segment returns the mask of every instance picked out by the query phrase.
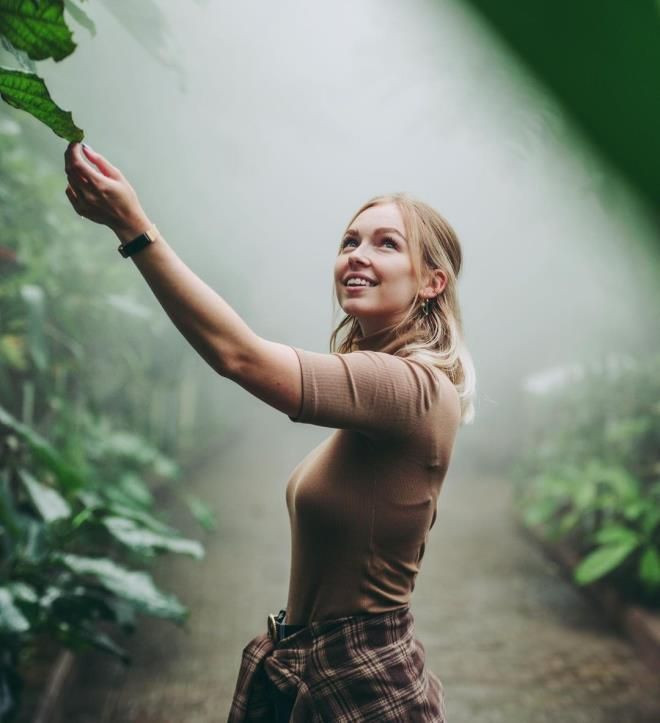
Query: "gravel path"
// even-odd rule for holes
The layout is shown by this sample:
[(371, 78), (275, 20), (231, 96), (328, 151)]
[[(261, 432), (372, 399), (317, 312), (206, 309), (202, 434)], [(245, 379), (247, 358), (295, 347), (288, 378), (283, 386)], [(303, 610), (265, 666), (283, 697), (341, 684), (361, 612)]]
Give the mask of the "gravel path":
[[(449, 723), (657, 723), (660, 719), (660, 686), (625, 639), (611, 629), (580, 594), (561, 578), (558, 569), (525, 540), (516, 527), (510, 512), (510, 487), (505, 480), (451, 471), (440, 497), (438, 515), (412, 601), (418, 636), (426, 648), (428, 664), (444, 682)], [(248, 640), (265, 629), (266, 615), (285, 606), (290, 548), (284, 489), (289, 473), (306, 452), (331, 431), (287, 422), (261, 410), (250, 430), (227, 454), (207, 465), (187, 484), (216, 508), (220, 529), (207, 539), (207, 558), (202, 562), (173, 558), (160, 560), (154, 576), (163, 587), (177, 593), (193, 611), (186, 630), (162, 621), (145, 620), (139, 636), (127, 643), (135, 659), (131, 671), (97, 654), (88, 654), (82, 660), (74, 689), (69, 692), (63, 718), (68, 723), (203, 723), (226, 720), (242, 650)], [(198, 536), (198, 529), (183, 518), (179, 525), (184, 532)]]

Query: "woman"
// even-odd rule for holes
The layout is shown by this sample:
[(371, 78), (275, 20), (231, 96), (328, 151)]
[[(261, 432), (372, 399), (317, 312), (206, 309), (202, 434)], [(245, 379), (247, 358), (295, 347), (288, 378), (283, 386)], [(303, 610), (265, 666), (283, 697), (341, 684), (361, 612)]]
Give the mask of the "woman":
[(66, 150), (67, 195), (78, 214), (111, 227), (121, 242), (121, 254), (132, 258), (168, 315), (200, 355), (219, 373), (296, 421), (334, 428), (335, 432), (306, 456), (294, 470), (285, 491), (292, 532), (292, 562), (287, 607), (268, 617), (267, 629), (245, 646), (228, 721), (445, 721), (443, 687), (437, 676), (425, 666), (425, 647), (416, 639), (409, 603), (430, 531), (435, 521), (437, 498), (448, 468), (458, 426), (472, 421), (475, 378), (472, 361), (463, 341), (456, 285), (462, 259), (458, 238), (444, 219), (427, 205), (401, 194), (373, 198), (355, 214), (341, 240), (334, 268), (335, 293), (346, 315), (331, 337), (332, 354), (322, 354), (262, 339), (176, 256), (144, 212), (134, 191), (119, 170), (93, 150), (72, 143)]

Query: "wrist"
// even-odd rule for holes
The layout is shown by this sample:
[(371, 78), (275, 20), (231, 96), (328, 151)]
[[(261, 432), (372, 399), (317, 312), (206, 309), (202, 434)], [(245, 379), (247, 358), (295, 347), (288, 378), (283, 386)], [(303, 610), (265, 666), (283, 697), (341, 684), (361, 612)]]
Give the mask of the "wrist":
[(141, 215), (124, 224), (113, 227), (112, 230), (122, 244), (130, 241), (146, 231), (151, 227), (152, 223), (146, 215)]

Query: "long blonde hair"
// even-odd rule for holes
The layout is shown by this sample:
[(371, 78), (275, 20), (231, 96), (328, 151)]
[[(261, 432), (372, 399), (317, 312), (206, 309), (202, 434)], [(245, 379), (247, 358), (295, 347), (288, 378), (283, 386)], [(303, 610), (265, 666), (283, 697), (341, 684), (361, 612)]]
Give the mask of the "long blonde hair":
[[(461, 405), (461, 424), (470, 424), (475, 417), (474, 402), (476, 390), (476, 375), (472, 358), (465, 344), (457, 291), (457, 280), (462, 264), (462, 252), (457, 235), (445, 218), (429, 205), (404, 193), (394, 193), (373, 197), (356, 212), (346, 226), (346, 231), (361, 212), (373, 206), (388, 203), (396, 203), (402, 215), (418, 289), (411, 305), (402, 319), (391, 329), (394, 335), (412, 338), (394, 354), (414, 358), (441, 369), (457, 388)], [(357, 341), (363, 337), (357, 318), (347, 314), (332, 332), (330, 339), (330, 351), (344, 353), (355, 350)], [(443, 291), (428, 303), (428, 316), (422, 312), (419, 290), (425, 272), (439, 267), (447, 273), (447, 283)], [(339, 343), (338, 336), (342, 330), (345, 334)]]

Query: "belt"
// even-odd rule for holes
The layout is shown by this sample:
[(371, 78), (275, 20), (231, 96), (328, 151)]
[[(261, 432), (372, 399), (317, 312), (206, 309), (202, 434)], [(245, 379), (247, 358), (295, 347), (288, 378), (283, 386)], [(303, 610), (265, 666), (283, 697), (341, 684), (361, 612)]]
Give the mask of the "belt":
[(307, 626), (303, 625), (285, 624), (281, 621), (285, 618), (286, 610), (282, 608), (277, 615), (269, 614), (267, 618), (267, 627), (269, 636), (273, 642), (277, 642), (283, 638)]

